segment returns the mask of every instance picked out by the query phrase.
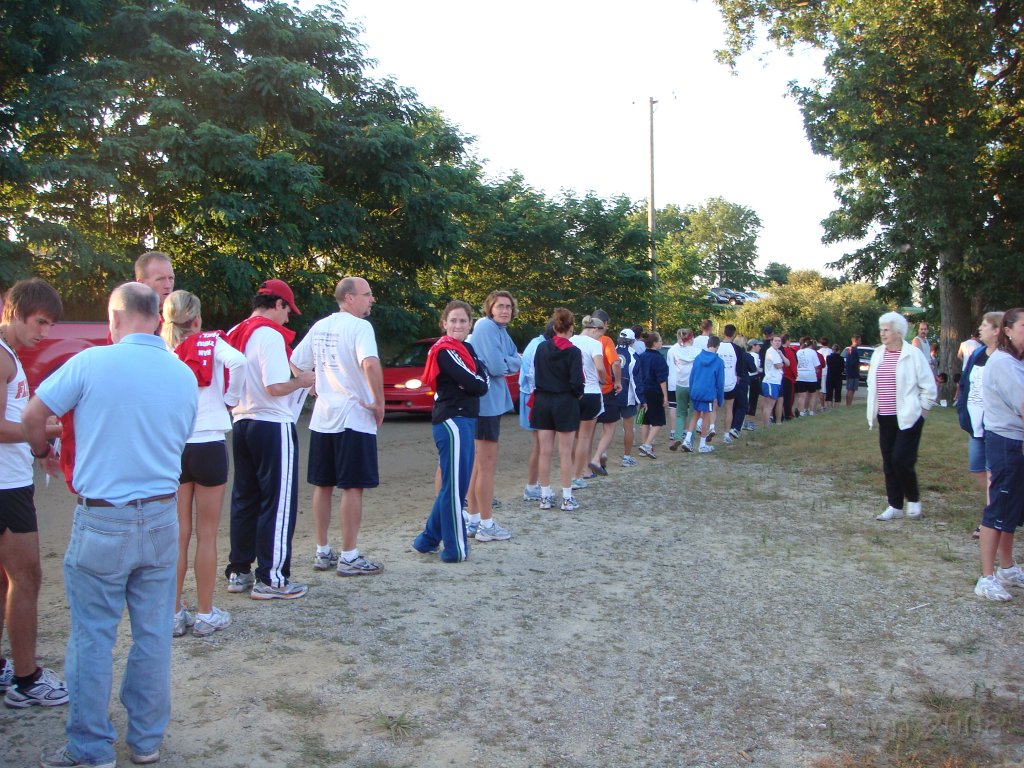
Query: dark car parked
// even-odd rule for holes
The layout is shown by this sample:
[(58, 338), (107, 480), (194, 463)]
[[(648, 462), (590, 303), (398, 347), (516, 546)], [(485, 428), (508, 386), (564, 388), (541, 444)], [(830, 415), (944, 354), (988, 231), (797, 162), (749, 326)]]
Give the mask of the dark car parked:
[(711, 287), (708, 292), (716, 297), (716, 303), (736, 305), (741, 305), (745, 303), (745, 298), (743, 294), (737, 291), (723, 287)]

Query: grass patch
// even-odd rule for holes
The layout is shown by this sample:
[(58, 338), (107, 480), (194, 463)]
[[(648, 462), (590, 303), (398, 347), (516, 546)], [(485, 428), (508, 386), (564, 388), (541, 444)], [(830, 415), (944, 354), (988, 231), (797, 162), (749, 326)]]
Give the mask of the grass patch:
[(379, 709), (370, 717), (374, 726), (388, 733), (393, 740), (401, 740), (410, 735), (415, 729), (419, 728), (419, 723), (404, 711), (397, 716), (388, 714)]
[[(850, 407), (770, 428), (744, 433), (745, 451), (720, 450), (714, 455), (726, 462), (740, 464), (767, 463), (784, 473), (818, 475), (831, 478), (837, 494), (826, 504), (842, 499), (856, 500), (857, 506), (880, 511), (886, 506), (877, 431), (867, 429), (864, 401), (859, 401)], [(947, 522), (953, 529), (969, 532), (976, 526), (983, 506), (983, 499), (967, 469), (967, 435), (960, 429), (954, 408), (934, 408), (927, 417), (921, 443), (917, 468), (927, 519)], [(771, 494), (773, 489), (762, 487), (762, 493)]]

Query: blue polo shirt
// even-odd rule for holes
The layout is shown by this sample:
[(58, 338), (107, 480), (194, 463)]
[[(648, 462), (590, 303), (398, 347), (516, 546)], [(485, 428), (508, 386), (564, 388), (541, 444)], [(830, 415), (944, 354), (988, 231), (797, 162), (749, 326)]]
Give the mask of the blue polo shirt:
[(75, 487), (83, 497), (106, 500), (119, 505), (137, 499), (176, 493), (179, 482), (181, 454), (195, 422), (199, 386), (191, 370), (167, 349), (161, 337), (148, 334), (130, 334), (114, 345), (90, 348), (74, 356), (38, 387), (37, 395), (52, 412), (61, 417), (73, 408), (76, 448), (73, 479)]

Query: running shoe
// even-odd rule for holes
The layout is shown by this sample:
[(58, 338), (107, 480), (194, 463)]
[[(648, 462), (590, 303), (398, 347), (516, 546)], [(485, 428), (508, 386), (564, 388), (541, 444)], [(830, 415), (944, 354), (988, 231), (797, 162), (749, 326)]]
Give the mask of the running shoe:
[(690, 453), (694, 451), (691, 441), (683, 441), (681, 446), (684, 451)]
[(1000, 568), (996, 570), (995, 575), (996, 580), (1004, 587), (1024, 588), (1024, 570), (1017, 563), (1010, 568), (1006, 569)]
[(227, 589), (228, 593), (242, 593), (253, 588), (255, 582), (255, 578), (253, 573), (242, 574), (234, 572), (230, 574)]
[(723, 438), (723, 442), (727, 445), (731, 445), (733, 442), (733, 438), (731, 434), (727, 432), (724, 436)]
[(547, 510), (552, 508), (553, 504), (553, 496), (542, 496), (539, 507), (542, 510)]
[(713, 439), (716, 435), (716, 430), (714, 425), (712, 424), (707, 435), (706, 440), (707, 443), (711, 443)]
[(6, 658), (3, 662), (3, 666), (0, 666), (0, 691), (5, 691), (11, 684), (13, 680), (14, 667), (12, 661)]
[(631, 456), (625, 455), (622, 457), (621, 466), (624, 467), (635, 467), (638, 463), (636, 459)]
[(739, 439), (741, 436), (741, 432), (737, 429), (733, 428), (731, 429), (730, 429), (728, 434), (732, 436), (735, 439)]
[(150, 753), (140, 753), (132, 752), (130, 759), (133, 764), (140, 765), (145, 765), (157, 763), (160, 759), (160, 754), (159, 749)]
[(541, 490), (539, 485), (528, 485), (524, 487), (523, 501), (539, 501), (541, 498)]
[(607, 476), (608, 472), (603, 463), (598, 463), (590, 462), (588, 465), (594, 474), (600, 476)]
[(669, 445), (669, 450), (673, 452), (677, 451), (682, 445), (682, 441), (677, 439)]
[(714, 452), (715, 450), (714, 446), (710, 445), (711, 444), (707, 444), (699, 447), (699, 453), (705, 454)]
[(466, 523), (466, 528), (467, 538), (475, 538), (479, 529), (479, 523), (471, 522)]
[(922, 511), (921, 502), (909, 502), (908, 500), (906, 507), (906, 517), (910, 519), (919, 519), (922, 515)]
[(429, 555), (437, 554), (440, 548), (439, 545), (435, 545), (431, 548), (427, 549), (422, 549), (418, 547), (416, 543), (419, 537), (416, 539), (414, 539), (410, 547), (416, 552), (420, 554)]
[(33, 706), (53, 707), (68, 703), (68, 693), (64, 681), (60, 680), (52, 670), (44, 668), (36, 681), (24, 689), (14, 684), (8, 686), (4, 699), (5, 706), (16, 708), (27, 708)]
[(494, 520), (491, 526), (485, 526), (481, 525), (478, 529), (476, 537), (476, 542), (505, 541), (511, 539), (512, 535), (510, 531), (502, 527)]
[(81, 762), (72, 757), (66, 745), (58, 748), (43, 752), (40, 757), (39, 764), (40, 768), (116, 768), (116, 759), (99, 763), (89, 763)]
[(249, 597), (255, 600), (290, 599), (302, 598), (307, 592), (309, 588), (305, 585), (292, 583), (287, 583), (279, 587), (275, 587), (258, 581), (253, 587)]
[(193, 637), (205, 637), (213, 634), (215, 631), (224, 629), (229, 626), (231, 622), (231, 618), (229, 613), (213, 606), (211, 613), (205, 616), (201, 614), (196, 614), (193, 629)]
[(888, 521), (902, 518), (904, 515), (903, 510), (888, 506), (884, 512), (874, 518), (879, 521)]
[(333, 569), (337, 566), (338, 556), (337, 552), (330, 548), (326, 553), (315, 552), (313, 565), (314, 569), (320, 571), (325, 571)]
[(371, 562), (361, 555), (351, 561), (347, 561), (343, 558), (338, 559), (337, 574), (341, 576), (379, 575), (384, 569), (383, 565)]
[(174, 614), (172, 633), (172, 637), (180, 637), (186, 634), (188, 628), (193, 627), (195, 623), (194, 613), (187, 611), (183, 605), (178, 612)]
[(648, 444), (641, 444), (638, 448), (639, 453), (649, 458), (653, 459), (657, 458), (652, 445)]
[(587, 488), (588, 483), (585, 479), (581, 478), (574, 478), (571, 482), (571, 488), (574, 490), (578, 490)]
[(979, 578), (974, 591), (976, 595), (987, 600), (1004, 602), (1012, 600), (1012, 596), (999, 582), (994, 576), (983, 576)]
[(563, 498), (561, 504), (560, 509), (563, 511), (574, 511), (579, 509), (580, 505), (575, 498), (570, 496), (569, 498)]

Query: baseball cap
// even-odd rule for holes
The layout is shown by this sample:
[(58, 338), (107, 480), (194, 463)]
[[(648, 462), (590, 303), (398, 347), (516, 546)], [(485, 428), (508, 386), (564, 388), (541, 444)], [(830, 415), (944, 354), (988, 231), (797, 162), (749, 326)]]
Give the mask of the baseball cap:
[(747, 344), (747, 349), (751, 349), (757, 346), (763, 346), (763, 340), (759, 339), (750, 339)]
[(296, 306), (292, 290), (286, 282), (278, 279), (270, 279), (263, 282), (257, 293), (261, 295), (271, 295), (276, 296), (285, 301), (295, 315), (302, 315), (301, 311)]
[(630, 341), (635, 341), (636, 337), (634, 331), (630, 328), (625, 328), (620, 332), (619, 337), (620, 339), (624, 338)]

